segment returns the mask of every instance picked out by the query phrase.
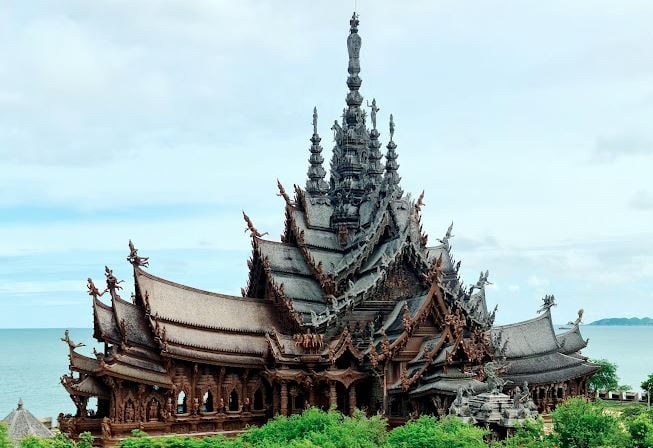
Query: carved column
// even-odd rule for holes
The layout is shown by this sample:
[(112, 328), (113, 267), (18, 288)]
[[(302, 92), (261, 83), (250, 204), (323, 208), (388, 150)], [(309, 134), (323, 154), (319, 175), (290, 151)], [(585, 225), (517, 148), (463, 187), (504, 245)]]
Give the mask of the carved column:
[(356, 387), (354, 383), (353, 382), (350, 386), (349, 391), (349, 414), (353, 416), (356, 406)]
[(276, 384), (273, 387), (273, 398), (272, 396), (273, 404), (273, 415), (278, 415), (280, 411), (280, 401), (279, 386), (278, 388)]
[(329, 404), (330, 408), (337, 408), (337, 392), (336, 385), (335, 381), (330, 381), (329, 384), (330, 388), (329, 397)]
[(281, 385), (281, 395), (280, 399), (281, 403), (281, 414), (285, 416), (289, 415), (288, 414), (288, 391), (287, 382), (282, 380)]

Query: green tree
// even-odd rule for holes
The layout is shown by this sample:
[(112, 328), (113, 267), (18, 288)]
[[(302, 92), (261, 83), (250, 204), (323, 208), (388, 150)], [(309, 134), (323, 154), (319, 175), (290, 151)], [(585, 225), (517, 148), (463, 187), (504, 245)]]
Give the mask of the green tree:
[(650, 374), (646, 380), (641, 383), (641, 388), (647, 391), (653, 391), (653, 374)]
[(605, 412), (603, 407), (588, 402), (581, 398), (572, 398), (557, 407), (551, 415), (554, 423), (554, 430), (557, 434), (560, 448), (577, 448), (610, 447), (617, 448), (629, 446), (629, 437), (616, 417)]
[(615, 390), (618, 386), (617, 365), (604, 359), (600, 359), (598, 360), (591, 360), (592, 363), (600, 366), (601, 368), (592, 376), (588, 382), (588, 385), (591, 390)]
[(11, 441), (8, 435), (8, 432), (6, 424), (2, 422), (0, 422), (0, 448), (9, 448), (12, 446)]
[(627, 421), (626, 424), (631, 437), (633, 446), (637, 448), (653, 448), (653, 419), (649, 413), (644, 412)]
[(514, 435), (505, 440), (501, 446), (507, 448), (552, 448), (557, 446), (557, 440), (555, 436), (551, 435), (546, 435), (544, 432), (544, 425), (542, 419), (539, 419), (535, 421), (527, 420), (521, 425), (517, 427)]
[(489, 433), (485, 430), (470, 424), (466, 424), (455, 418), (446, 418), (442, 420), (427, 416), (414, 420), (392, 430), (388, 438), (388, 447), (396, 448), (482, 448), (486, 446), (484, 439)]

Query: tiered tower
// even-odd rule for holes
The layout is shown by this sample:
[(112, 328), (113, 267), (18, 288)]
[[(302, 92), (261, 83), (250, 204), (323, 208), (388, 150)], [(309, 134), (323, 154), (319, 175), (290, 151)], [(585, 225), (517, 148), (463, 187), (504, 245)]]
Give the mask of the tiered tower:
[(340, 228), (342, 225), (348, 229), (356, 229), (359, 225), (359, 206), (365, 194), (366, 185), (368, 135), (365, 123), (365, 113), (361, 108), (363, 99), (359, 91), (362, 81), (359, 76), (361, 39), (358, 33), (359, 17), (354, 13), (350, 21), (350, 33), (347, 39), (347, 44), (349, 57), (347, 85), (349, 89), (346, 99), (347, 107), (344, 112), (342, 124), (334, 122), (333, 128), (336, 143), (331, 164), (331, 186), (330, 197), (334, 209), (331, 219), (332, 226)]
[(319, 201), (325, 201), (329, 186), (324, 179), (326, 173), (322, 165), (324, 160), (321, 154), (322, 148), (319, 144), (321, 140), (317, 130), (317, 119), (318, 117), (316, 108), (313, 109), (313, 134), (310, 140), (312, 144), (310, 148), (310, 152), (311, 154), (309, 160), (310, 165), (307, 173), (308, 177), (306, 184), (306, 191), (311, 198), (314, 198)]

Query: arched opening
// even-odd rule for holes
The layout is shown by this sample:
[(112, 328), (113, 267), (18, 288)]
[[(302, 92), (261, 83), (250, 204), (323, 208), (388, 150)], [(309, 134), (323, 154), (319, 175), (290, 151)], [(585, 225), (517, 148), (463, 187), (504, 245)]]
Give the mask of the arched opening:
[(214, 410), (213, 396), (211, 392), (207, 391), (203, 396), (202, 401), (203, 405), (202, 410), (203, 408), (203, 412), (213, 412)]
[(254, 410), (263, 410), (264, 408), (264, 398), (262, 390), (262, 387), (259, 387), (255, 392), (254, 394), (253, 407)]
[(187, 399), (185, 391), (182, 391), (178, 394), (177, 399), (177, 409), (176, 413), (179, 414), (186, 414), (187, 412)]
[(98, 398), (96, 397), (89, 397), (86, 406), (88, 417), (93, 418), (98, 416)]
[(347, 388), (342, 384), (339, 381), (336, 385), (337, 393), (337, 410), (345, 415), (349, 415), (350, 410), (349, 407), (349, 392)]
[(229, 411), (238, 411), (239, 409), (239, 400), (237, 391), (234, 388), (229, 395), (229, 399), (228, 406)]
[(160, 416), (160, 407), (161, 409), (160, 403), (156, 398), (152, 398), (148, 403), (147, 410), (147, 414), (146, 416), (147, 420), (151, 421), (155, 421), (159, 420)]

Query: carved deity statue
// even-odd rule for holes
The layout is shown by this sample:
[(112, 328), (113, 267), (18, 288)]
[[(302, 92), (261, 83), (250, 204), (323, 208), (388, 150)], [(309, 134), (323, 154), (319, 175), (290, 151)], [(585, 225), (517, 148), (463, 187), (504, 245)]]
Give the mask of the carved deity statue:
[(370, 116), (372, 123), (373, 129), (377, 129), (377, 112), (381, 110), (377, 106), (377, 104), (375, 98), (373, 98), (371, 105), (368, 101), (367, 103), (367, 107), (370, 107)]

